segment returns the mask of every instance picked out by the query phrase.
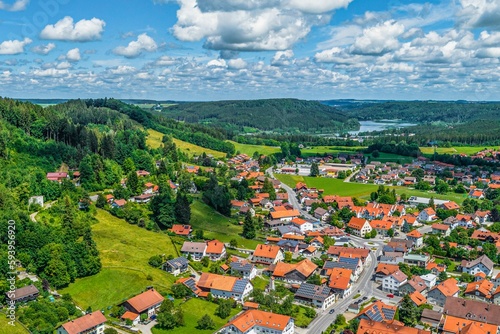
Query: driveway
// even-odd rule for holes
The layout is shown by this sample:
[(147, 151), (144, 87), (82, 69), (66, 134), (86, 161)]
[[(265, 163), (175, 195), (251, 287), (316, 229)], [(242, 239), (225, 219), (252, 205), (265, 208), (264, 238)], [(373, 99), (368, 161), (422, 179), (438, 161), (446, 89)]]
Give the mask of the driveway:
[(144, 334), (152, 334), (151, 328), (152, 329), (157, 323), (157, 321), (155, 320), (146, 325), (140, 324), (134, 327), (138, 329)]

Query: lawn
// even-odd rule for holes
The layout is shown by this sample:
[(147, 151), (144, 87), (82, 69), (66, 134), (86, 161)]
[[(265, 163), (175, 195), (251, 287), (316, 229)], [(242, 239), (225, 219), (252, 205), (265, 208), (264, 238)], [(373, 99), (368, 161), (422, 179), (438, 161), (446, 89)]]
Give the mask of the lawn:
[(215, 321), (216, 329), (219, 329), (227, 323), (229, 319), (236, 315), (241, 309), (232, 309), (231, 314), (228, 318), (222, 319), (215, 315), (214, 314), (218, 305), (202, 299), (193, 298), (180, 305), (184, 312), (184, 318), (185, 326), (173, 329), (174, 330), (163, 330), (156, 328), (152, 329), (153, 334), (180, 334), (203, 333), (213, 333), (215, 330), (200, 330), (196, 328), (198, 320), (204, 315), (207, 314)]
[[(173, 283), (175, 278), (163, 271), (149, 266), (148, 260), (152, 255), (166, 254), (177, 255), (170, 239), (166, 234), (157, 233), (129, 224), (123, 220), (117, 218), (102, 210), (98, 210), (97, 217), (100, 222), (92, 226), (94, 240), (98, 247), (103, 268), (99, 274), (77, 280), (68, 287), (58, 292), (69, 293), (80, 307), (84, 309), (91, 305), (93, 309), (100, 309), (114, 305), (142, 291), (148, 286), (153, 285), (161, 292), (165, 292)], [(147, 280), (149, 275), (152, 280)]]
[(398, 162), (402, 164), (407, 163), (411, 163), (415, 158), (407, 156), (403, 156), (401, 155), (388, 153), (380, 152), (380, 156), (376, 158), (373, 158), (371, 154), (365, 154), (366, 157), (368, 157), (368, 162), (375, 161), (379, 161), (383, 163), (388, 162)]
[(352, 154), (359, 153), (357, 152), (364, 149), (367, 147), (359, 146), (314, 146), (316, 147), (304, 148), (306, 149), (301, 149), (301, 153), (305, 156), (311, 156), (321, 154), (330, 154), (347, 153)]
[(266, 155), (270, 155), (274, 153), (281, 152), (281, 148), (279, 147), (268, 146), (260, 145), (256, 145), (242, 144), (232, 141), (228, 141), (231, 143), (235, 146), (237, 153), (238, 151), (243, 154), (247, 154), (249, 156), (253, 156), (254, 153), (257, 152), (260, 154)]
[[(436, 148), (436, 152), (439, 154), (462, 154), (473, 155), (485, 149), (490, 149), (492, 148), (497, 149), (495, 147), (473, 146), (466, 146), (462, 147), (452, 147), (448, 148), (444, 147), (440, 147)], [(434, 153), (434, 148), (432, 147), (420, 147), (420, 151), (421, 150), (423, 154), (427, 154), (429, 155)]]
[(243, 238), (240, 234), (242, 233), (242, 226), (235, 224), (240, 220), (234, 218), (230, 219), (220, 214), (207, 205), (200, 201), (194, 201), (191, 207), (191, 224), (194, 230), (200, 229), (204, 231), (204, 237), (206, 238), (217, 239), (223, 242), (230, 242), (231, 239), (236, 239), (239, 247), (254, 249), (259, 242), (258, 240), (253, 239), (251, 240)]
[(0, 313), (0, 332), (2, 333), (17, 334), (26, 334), (31, 333), (23, 327), (18, 321), (16, 321), (14, 326), (9, 325), (9, 323), (10, 319), (6, 318), (6, 314), (4, 313)]
[[(173, 138), (173, 140), (177, 147), (189, 155), (201, 155), (204, 151), (206, 154), (210, 154), (217, 158), (223, 158), (227, 155), (225, 153), (213, 150), (199, 146), (183, 141)], [(162, 146), (162, 139), (164, 134), (154, 130), (148, 129), (149, 134), (146, 142), (149, 147), (154, 148), (158, 148)]]

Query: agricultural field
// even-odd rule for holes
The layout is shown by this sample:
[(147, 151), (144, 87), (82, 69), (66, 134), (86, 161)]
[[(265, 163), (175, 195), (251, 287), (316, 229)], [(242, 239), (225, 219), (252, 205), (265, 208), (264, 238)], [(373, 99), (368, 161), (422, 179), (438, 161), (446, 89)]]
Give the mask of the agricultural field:
[(13, 326), (9, 325), (9, 319), (7, 319), (5, 314), (0, 312), (0, 329), (2, 329), (6, 331), (1, 333), (18, 334), (26, 334), (31, 333), (26, 329), (17, 321), (15, 322), (15, 326)]
[(149, 266), (148, 261), (152, 255), (177, 255), (174, 247), (169, 237), (165, 234), (153, 232), (130, 224), (113, 216), (106, 211), (98, 210), (96, 218), (100, 222), (92, 226), (93, 236), (98, 248), (103, 268), (99, 274), (77, 280), (66, 288), (58, 291), (63, 294), (68, 293), (72, 296), (78, 306), (85, 310), (89, 305), (94, 309), (102, 309), (116, 304), (142, 291), (148, 286), (152, 285), (161, 292), (166, 292), (173, 283), (175, 278), (163, 271)]
[(217, 328), (220, 328), (226, 324), (230, 318), (234, 317), (241, 309), (237, 308), (232, 310), (230, 315), (227, 319), (222, 319), (214, 314), (217, 308), (217, 304), (206, 301), (205, 299), (192, 298), (184, 303), (174, 302), (176, 305), (180, 305), (184, 312), (184, 318), (185, 326), (176, 328), (172, 330), (164, 330), (156, 328), (151, 329), (153, 334), (180, 334), (203, 333), (213, 333), (215, 330), (200, 330), (196, 328), (198, 320), (202, 318), (206, 313), (210, 316), (214, 322)]
[(262, 145), (256, 145), (242, 144), (232, 141), (228, 141), (231, 143), (235, 146), (237, 152), (241, 152), (239, 153), (246, 154), (251, 157), (256, 151), (260, 154), (266, 155), (270, 155), (279, 152), (281, 152), (281, 148), (279, 147), (266, 146)]
[(200, 229), (204, 231), (204, 238), (217, 239), (223, 242), (230, 242), (231, 238), (237, 240), (239, 247), (250, 249), (254, 249), (260, 241), (253, 239), (251, 240), (243, 238), (240, 234), (242, 233), (242, 226), (236, 224), (240, 220), (234, 218), (230, 219), (220, 214), (207, 205), (200, 201), (194, 201), (191, 207), (191, 224), (194, 230)]
[(365, 154), (366, 157), (368, 157), (368, 162), (375, 161), (379, 161), (383, 163), (390, 162), (397, 162), (402, 164), (407, 163), (411, 163), (415, 158), (411, 157), (388, 153), (380, 152), (379, 154), (380, 156), (376, 158), (373, 158), (371, 154)]
[(345, 146), (317, 146), (311, 147), (301, 149), (301, 153), (305, 156), (310, 156), (328, 154), (335, 154), (342, 153), (355, 154), (362, 150), (366, 148), (362, 146), (349, 146), (351, 147)]
[[(466, 146), (462, 147), (452, 147), (448, 148), (444, 147), (437, 147), (435, 151), (439, 154), (460, 154), (473, 155), (485, 149), (498, 149), (498, 147), (471, 146)], [(432, 147), (420, 147), (420, 151), (421, 150), (423, 154), (430, 155), (434, 153), (434, 148)]]
[[(173, 138), (173, 140), (177, 147), (189, 155), (201, 155), (204, 151), (206, 154), (210, 154), (217, 158), (223, 158), (227, 155), (225, 153), (213, 150), (199, 146), (183, 141)], [(164, 134), (154, 130), (148, 129), (147, 145), (152, 148), (158, 148), (162, 146), (162, 139)]]

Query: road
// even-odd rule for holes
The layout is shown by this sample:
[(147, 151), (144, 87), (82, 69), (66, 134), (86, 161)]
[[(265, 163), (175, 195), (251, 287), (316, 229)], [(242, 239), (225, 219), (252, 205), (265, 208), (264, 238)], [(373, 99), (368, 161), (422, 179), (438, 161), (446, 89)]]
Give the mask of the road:
[[(33, 222), (37, 223), (36, 217), (39, 212), (37, 212), (39, 211), (35, 212), (31, 214), (30, 215), (30, 220)], [(51, 207), (56, 201), (55, 201), (45, 204), (44, 209), (47, 209)]]

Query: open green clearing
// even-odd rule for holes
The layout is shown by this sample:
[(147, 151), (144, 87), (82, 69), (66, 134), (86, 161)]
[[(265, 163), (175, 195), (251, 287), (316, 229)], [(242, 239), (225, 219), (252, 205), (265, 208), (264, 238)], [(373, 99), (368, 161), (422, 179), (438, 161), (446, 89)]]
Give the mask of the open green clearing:
[[(156, 328), (152, 329), (153, 334), (180, 334), (203, 333), (213, 333), (215, 330), (200, 330), (196, 328), (198, 320), (202, 318), (207, 313), (213, 320), (217, 328), (220, 328), (226, 324), (228, 320), (237, 314), (241, 309), (237, 308), (231, 310), (231, 314), (227, 319), (222, 319), (214, 314), (217, 308), (217, 305), (202, 299), (192, 298), (186, 302), (181, 304), (181, 308), (183, 309), (185, 326), (176, 328), (172, 330), (164, 330)], [(174, 304), (179, 305), (178, 300)]]
[[(462, 154), (473, 155), (485, 149), (497, 149), (498, 147), (471, 146), (470, 146), (466, 146), (462, 147), (452, 147), (448, 148), (444, 147), (437, 147), (435, 151), (439, 154)], [(434, 152), (434, 148), (432, 147), (420, 147), (420, 151), (421, 150), (423, 154), (433, 154)]]
[(236, 224), (240, 219), (230, 219), (217, 212), (207, 205), (200, 201), (194, 201), (191, 207), (191, 224), (194, 230), (200, 229), (204, 231), (204, 237), (206, 238), (219, 240), (223, 242), (230, 242), (231, 239), (235, 239), (238, 243), (238, 247), (253, 249), (259, 244), (259, 241), (254, 239), (251, 240), (243, 238), (240, 234), (242, 233), (242, 226)]
[(379, 161), (383, 163), (392, 162), (397, 162), (402, 164), (406, 163), (410, 163), (415, 159), (412, 157), (399, 155), (395, 154), (380, 152), (380, 156), (376, 158), (373, 158), (371, 154), (366, 154), (364, 155), (368, 157), (368, 162), (375, 161)]
[(361, 150), (365, 149), (367, 147), (359, 146), (315, 146), (313, 147), (301, 149), (301, 153), (305, 156), (311, 156), (321, 154), (319, 155), (328, 154), (333, 154), (344, 153), (353, 154), (357, 153)]
[[(294, 188), (297, 182), (305, 182), (310, 187), (315, 187), (319, 189), (323, 189), (325, 195), (333, 195), (357, 197), (367, 199), (372, 191), (376, 191), (379, 185), (344, 182), (340, 179), (324, 178), (306, 177), (293, 175), (275, 174), (276, 177), (282, 182), (293, 188)], [(389, 187), (396, 189), (396, 193), (399, 194), (405, 193), (409, 196), (415, 196), (447, 200), (452, 200), (460, 204), (467, 198), (464, 194), (448, 193), (443, 195), (421, 191), (404, 187), (394, 186), (396, 187)]]
[[(164, 271), (149, 266), (148, 261), (151, 256), (164, 254), (177, 256), (175, 250), (169, 237), (165, 234), (153, 232), (130, 224), (113, 216), (104, 210), (97, 210), (98, 223), (92, 226), (93, 236), (98, 248), (103, 268), (99, 274), (77, 280), (59, 293), (69, 293), (83, 310), (90, 306), (94, 309), (100, 309), (117, 304), (130, 297), (141, 292), (148, 286), (152, 285), (161, 292), (166, 292), (176, 279)], [(146, 279), (150, 275), (152, 280)]]
[[(173, 141), (180, 150), (190, 155), (200, 155), (204, 152), (218, 158), (222, 158), (226, 156), (225, 153), (213, 150), (192, 144), (175, 138), (173, 138)], [(148, 136), (146, 142), (147, 145), (152, 148), (158, 148), (162, 146), (162, 139), (164, 135), (163, 133), (150, 129), (148, 129)]]
[(15, 326), (13, 326), (9, 325), (9, 319), (7, 318), (5, 313), (0, 313), (0, 332), (2, 333), (17, 334), (26, 334), (30, 332), (24, 328), (18, 321), (15, 322)]
[(242, 144), (232, 141), (228, 141), (234, 145), (237, 152), (239, 151), (242, 154), (246, 154), (249, 156), (253, 156), (254, 153), (257, 152), (262, 155), (270, 155), (278, 152), (282, 152), (280, 147), (267, 146), (261, 145), (256, 145)]

